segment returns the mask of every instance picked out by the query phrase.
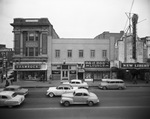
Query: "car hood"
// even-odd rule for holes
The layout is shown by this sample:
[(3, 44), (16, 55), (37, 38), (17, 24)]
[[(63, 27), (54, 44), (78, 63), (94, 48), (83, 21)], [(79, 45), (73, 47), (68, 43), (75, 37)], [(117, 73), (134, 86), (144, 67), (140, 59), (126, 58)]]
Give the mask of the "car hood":
[(50, 88), (46, 91), (56, 90), (56, 87), (48, 87)]
[(73, 93), (65, 93), (61, 95), (63, 96), (61, 97), (65, 97), (72, 98), (74, 96)]

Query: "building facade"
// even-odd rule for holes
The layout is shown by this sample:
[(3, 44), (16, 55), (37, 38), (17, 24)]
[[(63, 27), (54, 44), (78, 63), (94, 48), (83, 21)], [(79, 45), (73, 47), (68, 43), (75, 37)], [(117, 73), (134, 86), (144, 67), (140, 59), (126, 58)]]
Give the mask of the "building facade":
[(41, 79), (41, 75), (43, 79), (47, 79), (48, 61), (48, 40), (50, 40), (53, 38), (59, 38), (59, 36), (58, 36), (47, 18), (31, 19), (16, 18), (12, 24), (11, 22), (11, 26), (13, 26), (14, 40), (14, 49), (13, 64), (13, 68), (15, 72), (16, 76), (15, 79), (18, 80), (18, 79), (23, 80), (33, 80), (33, 79), (37, 80)]
[(52, 25), (47, 18), (31, 19), (15, 18), (13, 23), (10, 24), (13, 26), (14, 40), (14, 50), (15, 52), (13, 58), (13, 68), (16, 74), (16, 80), (37, 80), (44, 79), (49, 80), (51, 76), (53, 80), (69, 80), (77, 78), (81, 79), (90, 78), (97, 80), (101, 79), (105, 77), (111, 77), (112, 75), (111, 69), (114, 65), (114, 60), (116, 59), (115, 54), (115, 43), (121, 36), (123, 32), (113, 34), (111, 33), (107, 33), (107, 37), (102, 38), (100, 37), (96, 37), (92, 39), (76, 38), (59, 38), (58, 34), (54, 30)]

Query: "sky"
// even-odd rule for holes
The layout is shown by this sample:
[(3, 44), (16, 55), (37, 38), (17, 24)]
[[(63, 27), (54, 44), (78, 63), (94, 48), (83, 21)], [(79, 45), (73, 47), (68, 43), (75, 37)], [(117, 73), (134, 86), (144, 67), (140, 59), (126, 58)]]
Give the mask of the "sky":
[[(126, 13), (130, 13), (129, 12), (138, 14), (138, 18), (137, 31), (138, 36), (141, 37), (150, 36), (150, 0), (0, 0), (0, 44), (5, 44), (7, 48), (13, 48), (14, 34), (12, 33), (13, 27), (9, 24), (12, 23), (14, 18), (48, 18), (50, 22), (53, 26), (60, 38), (93, 38), (98, 35), (104, 32), (104, 31), (108, 31), (112, 33), (118, 33), (122, 30), (127, 29), (128, 25), (127, 18), (128, 20)], [(133, 2), (133, 7), (132, 4)], [(132, 9), (131, 8), (132, 5)]]

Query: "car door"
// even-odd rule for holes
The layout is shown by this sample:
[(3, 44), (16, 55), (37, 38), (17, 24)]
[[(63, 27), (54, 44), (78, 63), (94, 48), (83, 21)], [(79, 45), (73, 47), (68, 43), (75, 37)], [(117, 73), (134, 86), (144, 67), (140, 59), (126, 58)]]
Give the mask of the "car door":
[(65, 93), (71, 93), (72, 91), (70, 87), (67, 86), (65, 87), (64, 88)]
[(0, 106), (4, 106), (7, 99), (8, 99), (7, 96), (3, 96), (3, 94), (0, 98)]
[(86, 104), (89, 97), (90, 96), (86, 93), (83, 93), (82, 96), (83, 96), (82, 100), (84, 104)]
[(61, 87), (58, 87), (55, 93), (55, 95), (62, 95), (65, 91), (64, 92), (64, 87), (60, 86)]
[(3, 106), (4, 104), (4, 98), (3, 100), (2, 96), (0, 96), (0, 106)]
[(73, 100), (74, 104), (83, 104), (83, 97), (82, 93), (76, 93), (74, 96)]

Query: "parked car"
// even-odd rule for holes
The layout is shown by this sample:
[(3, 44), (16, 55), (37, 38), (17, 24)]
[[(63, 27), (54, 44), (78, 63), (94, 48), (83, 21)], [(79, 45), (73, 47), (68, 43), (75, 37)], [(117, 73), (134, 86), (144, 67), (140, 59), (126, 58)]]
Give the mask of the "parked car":
[(62, 84), (56, 87), (49, 87), (49, 89), (47, 91), (46, 95), (50, 97), (59, 96), (60, 96), (65, 93), (69, 93), (73, 92), (77, 89), (79, 88), (75, 87), (70, 86), (72, 85), (67, 84)]
[(119, 79), (102, 79), (102, 80), (99, 85), (99, 88), (102, 89), (106, 90), (107, 89), (125, 89), (126, 87), (126, 86), (123, 80)]
[(28, 93), (28, 89), (24, 88), (20, 87), (22, 86), (16, 85), (10, 85), (1, 90), (4, 91), (12, 91), (16, 93), (17, 94), (26, 96)]
[(88, 89), (89, 87), (87, 83), (81, 80), (77, 79), (74, 79), (69, 82), (65, 82), (62, 84), (69, 84), (73, 86), (74, 87), (83, 88)]
[(22, 102), (23, 104), (23, 102), (25, 99), (26, 98), (22, 95), (17, 95), (15, 92), (11, 91), (4, 91), (0, 92), (0, 106), (6, 106), (10, 107), (14, 106), (21, 105)]
[(65, 106), (68, 106), (72, 104), (88, 104), (89, 106), (93, 106), (95, 104), (99, 103), (99, 100), (97, 96), (95, 96), (97, 95), (93, 93), (88, 91), (87, 89), (78, 89), (76, 90), (72, 93), (68, 93), (62, 94), (62, 96), (60, 102), (62, 104)]

